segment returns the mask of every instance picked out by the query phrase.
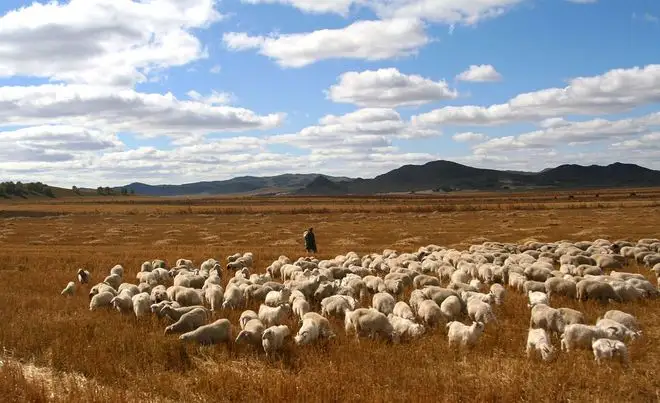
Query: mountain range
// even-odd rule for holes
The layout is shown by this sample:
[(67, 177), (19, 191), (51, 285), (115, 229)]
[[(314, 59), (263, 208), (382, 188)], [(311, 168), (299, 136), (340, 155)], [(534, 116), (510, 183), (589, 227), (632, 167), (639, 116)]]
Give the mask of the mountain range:
[(321, 174), (287, 174), (265, 177), (244, 176), (221, 181), (200, 182), (177, 185), (150, 185), (136, 182), (125, 186), (134, 190), (136, 194), (156, 196), (209, 195), (276, 195), (280, 194), (301, 195), (368, 195), (405, 192), (435, 192), (465, 190), (517, 190), (541, 188), (556, 189), (563, 189), (597, 187), (607, 188), (614, 187), (637, 187), (660, 186), (660, 171), (650, 169), (637, 165), (617, 162), (606, 166), (596, 165), (587, 166), (568, 164), (535, 172), (512, 171), (476, 168), (449, 161), (439, 160), (420, 165), (406, 165), (370, 179), (326, 176)]

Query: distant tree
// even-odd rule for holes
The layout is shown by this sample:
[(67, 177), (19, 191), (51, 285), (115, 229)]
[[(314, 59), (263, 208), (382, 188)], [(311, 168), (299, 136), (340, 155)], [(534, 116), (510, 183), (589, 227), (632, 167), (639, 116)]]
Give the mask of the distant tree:
[(130, 195), (134, 195), (135, 193), (134, 189), (132, 188), (129, 189)]
[(96, 188), (98, 189), (96, 190), (98, 195), (104, 195), (105, 193), (104, 188), (100, 186)]
[(127, 189), (125, 188), (121, 188), (121, 194), (122, 196), (126, 196), (128, 193)]
[(48, 186), (44, 186), (43, 190), (43, 194), (54, 199), (55, 195), (53, 192), (52, 188), (51, 188)]
[(112, 195), (112, 193), (113, 193), (111, 188), (107, 187), (105, 187), (104, 190), (104, 194), (107, 195)]
[(77, 186), (73, 185), (75, 186), (72, 186), (72, 190), (75, 194), (80, 195), (80, 190)]

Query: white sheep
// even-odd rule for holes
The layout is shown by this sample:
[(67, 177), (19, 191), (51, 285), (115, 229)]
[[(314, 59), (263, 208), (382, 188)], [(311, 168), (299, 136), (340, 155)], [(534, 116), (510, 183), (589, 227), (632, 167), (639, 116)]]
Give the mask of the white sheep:
[(475, 322), (479, 322), (485, 325), (492, 322), (498, 322), (490, 304), (484, 302), (478, 297), (472, 297), (467, 300), (467, 310), (469, 318)]
[(110, 269), (110, 275), (116, 275), (120, 277), (123, 277), (124, 271), (124, 267), (118, 264), (116, 265)]
[(444, 317), (440, 308), (437, 303), (433, 300), (423, 300), (419, 305), (417, 314), (422, 322), (426, 325), (430, 327), (435, 327)]
[(613, 331), (611, 330), (583, 324), (572, 324), (566, 326), (561, 337), (561, 350), (564, 351), (569, 352), (577, 348), (587, 349), (591, 349), (592, 339), (609, 338)]
[(394, 307), (396, 303), (396, 301), (394, 297), (388, 293), (384, 292), (380, 292), (375, 294), (372, 298), (372, 307), (382, 313), (386, 316), (393, 312)]
[(202, 325), (191, 331), (184, 333), (179, 336), (179, 339), (183, 341), (194, 341), (202, 345), (207, 345), (218, 344), (223, 342), (229, 344), (232, 339), (232, 327), (230, 321), (224, 317), (209, 324)]
[(239, 287), (233, 284), (228, 284), (225, 290), (223, 295), (223, 299), (222, 308), (225, 309), (229, 308), (232, 309), (237, 309), (243, 306), (244, 302), (244, 296)]
[(549, 305), (549, 301), (548, 296), (545, 292), (535, 291), (529, 291), (528, 294), (528, 307), (531, 308), (539, 304)]
[(346, 311), (355, 309), (357, 302), (356, 300), (349, 296), (341, 295), (334, 295), (329, 297), (324, 298), (321, 302), (321, 315), (326, 316), (333, 316), (343, 319)]
[(359, 308), (352, 311), (347, 311), (345, 317), (345, 330), (347, 334), (351, 332), (351, 330), (355, 332), (356, 340), (361, 336), (368, 336), (373, 339), (377, 334), (385, 336), (394, 343), (400, 342), (400, 336), (396, 331), (386, 316), (381, 312), (373, 308)]
[(311, 309), (310, 305), (305, 299), (301, 298), (295, 298), (291, 306), (293, 314), (298, 317), (300, 321), (302, 321), (302, 317), (307, 313), (311, 311)]
[(61, 295), (65, 295), (70, 296), (74, 295), (75, 291), (75, 282), (71, 281), (70, 281), (65, 288), (61, 291)]
[(618, 340), (605, 338), (600, 338), (592, 341), (591, 347), (593, 352), (595, 361), (600, 364), (603, 359), (610, 359), (617, 355), (621, 363), (627, 365), (629, 361), (628, 351), (626, 345), (622, 342)]
[(285, 340), (290, 334), (290, 329), (285, 325), (279, 325), (277, 326), (272, 326), (264, 330), (261, 338), (262, 342), (262, 346), (266, 355), (270, 355), (274, 352), (280, 350), (284, 345)]
[(136, 285), (129, 283), (122, 283), (117, 290), (119, 294), (120, 293), (124, 292), (125, 293), (131, 297), (140, 293), (139, 289)]
[(214, 283), (208, 283), (204, 292), (205, 299), (210, 307), (211, 311), (214, 311), (222, 307), (224, 296), (224, 292), (223, 287), (219, 285)]
[(496, 305), (500, 305), (503, 303), (506, 292), (505, 288), (500, 284), (498, 283), (493, 283), (490, 288), (490, 292), (494, 297), (494, 301)]
[(604, 314), (603, 318), (613, 320), (625, 326), (629, 329), (636, 332), (640, 331), (640, 327), (636, 318), (632, 315), (619, 310), (609, 310)]
[(545, 304), (536, 304), (531, 311), (529, 328), (535, 329), (536, 328), (542, 328), (551, 333), (558, 335), (564, 332), (566, 326), (561, 312), (557, 309), (552, 308)]
[(440, 308), (441, 312), (444, 317), (446, 321), (451, 321), (457, 318), (461, 313), (462, 309), (462, 305), (461, 301), (458, 297), (454, 295), (450, 295), (441, 303)]
[(526, 347), (526, 354), (528, 358), (531, 356), (532, 349), (540, 353), (544, 361), (548, 361), (553, 358), (555, 353), (555, 349), (552, 345), (548, 334), (546, 330), (542, 328), (535, 329), (529, 329)]
[(148, 316), (150, 312), (150, 307), (151, 303), (150, 298), (150, 294), (146, 293), (140, 293), (132, 296), (132, 304), (134, 313), (138, 318)]
[(253, 318), (255, 319), (250, 319), (245, 322), (241, 322), (242, 329), (237, 336), (235, 342), (239, 344), (243, 342), (246, 342), (251, 345), (256, 346), (260, 346), (262, 343), (262, 335), (266, 327), (264, 325), (258, 318)]
[(91, 311), (101, 308), (110, 306), (112, 300), (115, 296), (114, 294), (108, 291), (102, 291), (97, 294), (93, 295), (90, 302), (89, 309)]
[(258, 315), (255, 311), (251, 310), (246, 310), (241, 313), (241, 314), (239, 318), (239, 325), (240, 325), (243, 330), (244, 328), (246, 323), (253, 319), (258, 319)]
[(110, 303), (115, 309), (121, 313), (129, 313), (133, 312), (133, 301), (132, 297), (128, 291), (121, 291), (117, 296), (113, 297)]
[(324, 317), (315, 312), (307, 312), (302, 319), (302, 324), (294, 339), (296, 345), (304, 345), (309, 344), (315, 341), (320, 337), (330, 338), (334, 338), (335, 335), (330, 328), (329, 321)]
[[(395, 304), (392, 314), (395, 316), (412, 321), (415, 321), (415, 316), (411, 308), (405, 301), (400, 301)], [(355, 307), (351, 308), (355, 310)]]
[(610, 338), (616, 339), (624, 342), (628, 340), (634, 340), (640, 336), (641, 336), (641, 331), (633, 331), (624, 325), (614, 320), (605, 318), (598, 318), (595, 326), (610, 331)]
[(586, 324), (586, 319), (583, 313), (579, 311), (569, 308), (562, 307), (556, 309), (560, 311), (563, 318), (564, 324), (566, 325), (579, 323)]
[(122, 278), (120, 275), (116, 274), (112, 274), (104, 278), (103, 283), (104, 283), (109, 285), (116, 290), (118, 289), (122, 282)]
[(259, 319), (268, 327), (282, 324), (286, 319), (290, 312), (290, 306), (287, 302), (287, 304), (283, 304), (276, 307), (272, 307), (262, 304), (261, 304), (259, 308), (258, 315)]
[[(205, 324), (208, 318), (207, 310), (204, 308), (196, 308), (184, 314), (175, 322), (165, 328), (165, 335), (172, 333), (185, 333), (190, 332)], [(164, 310), (167, 306), (163, 308)]]
[(206, 310), (208, 309), (201, 305), (187, 306), (176, 306), (173, 304), (167, 304), (162, 306), (158, 316), (163, 317), (169, 318), (172, 322), (176, 322), (180, 319), (182, 315), (191, 311), (200, 308)]
[(399, 336), (403, 338), (406, 337), (411, 339), (415, 339), (420, 337), (426, 332), (426, 328), (421, 324), (415, 323), (414, 321), (392, 314), (388, 315), (388, 319)]
[(467, 347), (473, 347), (477, 343), (484, 331), (485, 325), (481, 322), (474, 322), (469, 326), (466, 325), (458, 321), (452, 321), (446, 324), (446, 328), (448, 329), (448, 344), (450, 348), (457, 344), (462, 348)]
[(291, 295), (291, 289), (287, 287), (283, 287), (280, 291), (272, 291), (268, 292), (264, 301), (264, 304), (273, 307), (283, 304), (288, 302)]

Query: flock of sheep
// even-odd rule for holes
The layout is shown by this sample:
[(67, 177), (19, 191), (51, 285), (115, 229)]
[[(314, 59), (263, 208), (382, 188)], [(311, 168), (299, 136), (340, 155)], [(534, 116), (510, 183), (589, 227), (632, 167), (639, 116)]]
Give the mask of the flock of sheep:
[[(153, 314), (170, 322), (163, 333), (180, 334), (179, 339), (195, 341), (201, 344), (246, 343), (263, 349), (268, 355), (282, 348), (292, 332), (285, 323), (292, 316), (298, 319), (298, 329), (294, 337), (295, 344), (301, 346), (335, 336), (328, 317), (343, 320), (345, 332), (360, 337), (383, 337), (395, 343), (422, 337), (428, 329), (445, 324), (449, 347), (471, 347), (477, 344), (489, 323), (497, 323), (496, 310), (503, 303), (508, 289), (526, 294), (531, 316), (525, 353), (530, 357), (534, 351), (547, 361), (557, 355), (551, 336), (560, 339), (561, 350), (569, 352), (575, 349), (592, 350), (596, 361), (615, 357), (628, 364), (627, 343), (642, 335), (636, 317), (619, 310), (609, 310), (591, 326), (580, 311), (564, 307), (552, 307), (550, 300), (557, 296), (583, 300), (615, 301), (621, 303), (659, 296), (658, 288), (642, 275), (621, 271), (627, 262), (633, 260), (648, 267), (657, 277), (660, 288), (660, 239), (642, 239), (636, 242), (599, 240), (594, 241), (541, 243), (532, 241), (521, 244), (486, 242), (463, 251), (434, 245), (423, 246), (415, 253), (399, 253), (390, 249), (362, 256), (352, 252), (325, 261), (303, 256), (294, 262), (282, 255), (261, 273), (249, 273), (254, 267), (253, 253), (229, 255), (224, 265), (210, 258), (197, 267), (190, 259), (179, 259), (171, 269), (164, 260), (145, 261), (136, 276), (138, 284), (124, 282), (124, 267), (115, 265), (106, 278), (89, 289), (90, 310), (108, 308), (140, 318)], [(210, 322), (211, 311), (245, 309), (249, 303), (260, 303), (258, 311), (244, 310), (239, 319), (240, 330), (234, 339), (232, 324), (226, 317)], [(88, 270), (78, 269), (78, 283), (89, 284), (92, 276)], [(62, 295), (73, 295), (77, 287), (73, 281), (62, 291)], [(403, 300), (404, 293), (411, 289), (408, 301)], [(223, 289), (222, 278), (230, 276)]]

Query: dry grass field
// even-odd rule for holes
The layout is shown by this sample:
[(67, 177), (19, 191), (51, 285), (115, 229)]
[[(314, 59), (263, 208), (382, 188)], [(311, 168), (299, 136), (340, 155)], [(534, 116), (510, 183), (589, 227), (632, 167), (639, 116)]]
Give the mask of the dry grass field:
[[(380, 341), (364, 340), (358, 343), (344, 335), (341, 322), (333, 321), (338, 338), (300, 349), (290, 345), (280, 358), (267, 359), (263, 352), (244, 347), (182, 345), (175, 336), (163, 336), (165, 324), (154, 317), (139, 321), (133, 316), (123, 316), (114, 311), (90, 312), (86, 286), (80, 286), (72, 299), (59, 296), (62, 289), (81, 266), (90, 270), (96, 283), (118, 262), (128, 270), (124, 278), (133, 281), (142, 261), (161, 258), (171, 263), (182, 256), (198, 263), (212, 256), (220, 260), (235, 252), (253, 251), (258, 272), (283, 253), (293, 259), (304, 254), (301, 242), (304, 229), (314, 226), (321, 259), (352, 251), (361, 254), (391, 248), (409, 252), (431, 243), (459, 248), (486, 241), (630, 239), (660, 236), (660, 189), (624, 190), (502, 194), (459, 194), (446, 196), (307, 198), (79, 198), (0, 201), (0, 342), (3, 348), (0, 371), (0, 401), (9, 402), (153, 401), (158, 402), (236, 401), (431, 402), (648, 402), (660, 400), (660, 303), (656, 300), (607, 306), (558, 298), (552, 304), (583, 310), (591, 323), (613, 306), (638, 316), (645, 336), (630, 345), (631, 367), (624, 369), (616, 362), (597, 367), (590, 350), (561, 355), (548, 364), (524, 355), (529, 315), (525, 296), (509, 291), (505, 303), (495, 309), (500, 324), (489, 326), (476, 349), (462, 353), (448, 350), (445, 326), (433, 330), (417, 341), (393, 345)], [(213, 318), (228, 317), (237, 329), (239, 311), (218, 311)], [(647, 269), (633, 265), (626, 270), (651, 276)], [(293, 321), (289, 325), (296, 333), (298, 325)]]

